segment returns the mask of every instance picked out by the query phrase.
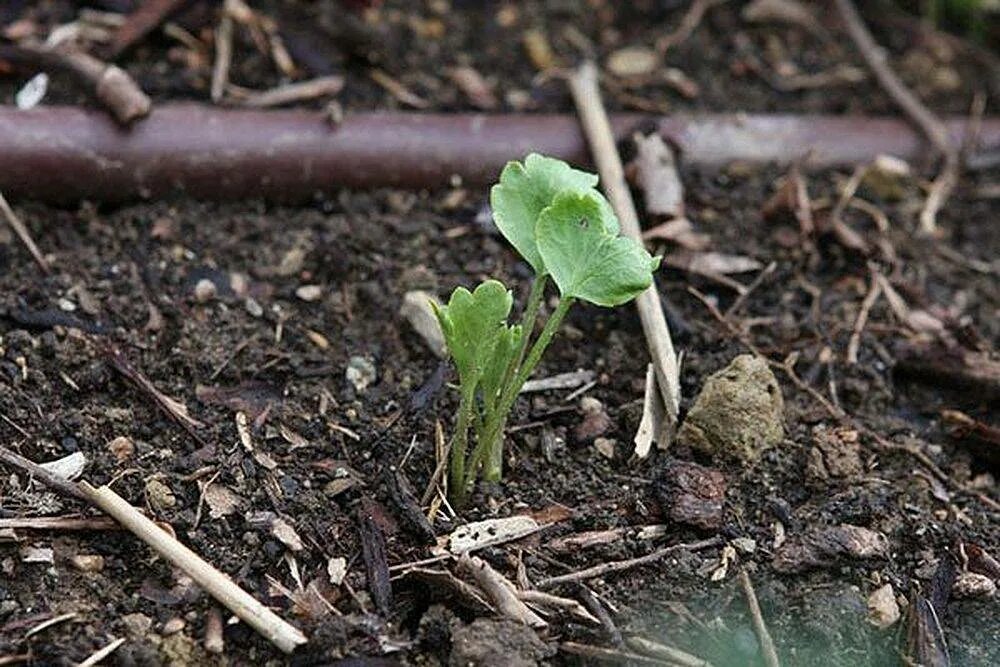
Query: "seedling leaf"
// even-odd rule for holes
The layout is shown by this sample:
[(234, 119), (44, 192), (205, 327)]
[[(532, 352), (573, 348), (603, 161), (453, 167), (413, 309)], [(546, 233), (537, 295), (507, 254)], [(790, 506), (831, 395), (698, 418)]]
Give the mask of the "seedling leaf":
[(463, 287), (455, 288), (446, 306), (434, 306), (449, 350), (455, 362), (463, 389), (474, 390), (487, 366), (492, 361), (497, 342), (508, 331), (505, 322), (513, 303), (512, 295), (503, 284), (495, 280), (486, 280), (472, 292)]
[[(501, 232), (533, 268), (538, 275), (546, 274), (546, 265), (538, 249), (535, 236), (538, 218), (542, 210), (551, 204), (557, 194), (565, 191), (584, 192), (593, 191), (598, 181), (598, 176), (571, 168), (564, 161), (535, 154), (529, 154), (522, 163), (514, 161), (508, 163), (501, 174), (499, 183), (493, 186), (491, 193), (491, 205), (496, 223)], [(602, 200), (605, 213), (602, 219), (608, 226), (609, 233), (618, 234), (618, 222), (606, 201)]]
[(632, 299), (649, 287), (652, 281), (652, 273), (659, 265), (659, 258), (653, 258), (637, 241), (609, 233), (603, 197), (595, 192), (563, 192), (556, 196), (552, 204), (543, 210), (538, 220), (536, 232), (539, 251), (548, 270), (564, 298), (571, 297), (608, 307), (620, 305)]

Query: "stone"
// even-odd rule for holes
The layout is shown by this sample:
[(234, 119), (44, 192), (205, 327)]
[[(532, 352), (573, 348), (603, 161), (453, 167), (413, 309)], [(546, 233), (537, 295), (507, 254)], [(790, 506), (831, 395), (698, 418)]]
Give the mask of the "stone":
[(129, 636), (140, 638), (146, 636), (152, 627), (152, 619), (147, 615), (140, 613), (134, 613), (123, 616), (121, 619), (126, 631)]
[(642, 46), (628, 46), (613, 52), (608, 58), (606, 64), (607, 69), (616, 76), (625, 78), (641, 76), (647, 76), (655, 71), (660, 66), (660, 58), (655, 50)]
[(107, 448), (114, 457), (118, 463), (122, 463), (131, 457), (134, 453), (135, 448), (132, 439), (126, 436), (118, 436), (107, 444)]
[(346, 378), (358, 392), (363, 392), (377, 379), (377, 371), (375, 365), (370, 359), (360, 356), (351, 356), (349, 360), (345, 373)]
[(756, 462), (765, 448), (779, 444), (784, 436), (783, 411), (783, 398), (777, 380), (764, 359), (751, 355), (739, 355), (724, 369), (709, 376), (678, 432), (678, 442), (713, 457), (733, 458), (748, 462)]
[(105, 564), (104, 556), (93, 554), (77, 554), (71, 557), (70, 562), (78, 571), (89, 573), (103, 571)]
[(883, 630), (892, 626), (900, 619), (901, 614), (892, 585), (887, 583), (873, 592), (867, 599), (868, 617), (869, 622), (876, 627)]
[(611, 420), (602, 402), (590, 396), (586, 396), (581, 399), (579, 407), (582, 418), (573, 431), (577, 441), (586, 442), (594, 439), (606, 433), (611, 426)]
[(323, 290), (322, 286), (313, 284), (307, 284), (297, 288), (295, 292), (296, 296), (301, 300), (307, 302), (313, 302), (319, 300), (323, 294)]
[(997, 587), (994, 581), (988, 576), (981, 574), (969, 572), (963, 572), (958, 575), (953, 585), (952, 591), (956, 598), (987, 597), (992, 597), (996, 592)]
[(174, 508), (177, 503), (176, 497), (170, 488), (163, 482), (155, 478), (149, 480), (146, 484), (146, 494), (150, 505), (155, 512), (162, 512)]

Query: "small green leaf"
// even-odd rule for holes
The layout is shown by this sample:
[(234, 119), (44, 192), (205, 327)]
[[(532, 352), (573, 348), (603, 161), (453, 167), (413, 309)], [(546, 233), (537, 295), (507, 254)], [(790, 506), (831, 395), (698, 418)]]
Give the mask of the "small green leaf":
[[(491, 189), (491, 206), (497, 226), (503, 234), (540, 276), (546, 273), (545, 263), (537, 247), (535, 236), (536, 224), (541, 211), (551, 204), (557, 194), (564, 191), (585, 192), (593, 191), (599, 179), (596, 175), (574, 169), (563, 161), (535, 154), (529, 154), (522, 163), (514, 161), (508, 163), (501, 174), (499, 183)], [(609, 227), (609, 232), (618, 233), (618, 223), (608, 204), (604, 201), (605, 215), (601, 218)]]
[(659, 266), (659, 258), (654, 258), (636, 241), (609, 233), (603, 221), (604, 212), (603, 197), (596, 193), (565, 192), (558, 195), (551, 205), (542, 211), (537, 226), (538, 247), (550, 274), (564, 297), (574, 297), (602, 306), (616, 306), (633, 299), (652, 284), (652, 272)]
[(434, 306), (448, 347), (457, 367), (463, 391), (473, 391), (493, 356), (498, 341), (507, 329), (505, 322), (513, 303), (512, 295), (503, 284), (495, 280), (486, 280), (472, 292), (463, 287), (454, 289), (447, 306)]

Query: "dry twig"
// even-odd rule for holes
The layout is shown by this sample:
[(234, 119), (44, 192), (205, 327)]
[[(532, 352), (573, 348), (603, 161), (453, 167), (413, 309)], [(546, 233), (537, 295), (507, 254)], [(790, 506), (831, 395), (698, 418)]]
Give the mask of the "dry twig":
[(159, 26), (163, 24), (186, 5), (190, 4), (190, 0), (146, 0), (138, 4), (137, 8), (127, 16), (125, 20), (116, 32), (108, 49), (110, 56), (114, 59), (130, 48)]
[(765, 664), (769, 667), (780, 667), (776, 649), (762, 614), (754, 588), (747, 572), (741, 568), (739, 576), (741, 585), (747, 602), (755, 632), (758, 638)]
[(518, 596), (517, 591), (513, 584), (480, 558), (464, 554), (458, 561), (459, 569), (473, 577), (478, 585), (487, 595), (498, 611), (509, 618), (534, 628), (544, 628), (549, 624), (532, 611)]
[(78, 664), (77, 667), (92, 667), (99, 664), (125, 643), (126, 638), (118, 638), (92, 654), (87, 658)]
[(678, 27), (672, 32), (657, 40), (656, 47), (659, 52), (663, 53), (687, 40), (701, 23), (706, 13), (710, 8), (723, 3), (728, 0), (694, 0), (686, 13), (682, 18)]
[(0, 45), (0, 60), (7, 60), (19, 65), (68, 72), (87, 87), (89, 91), (123, 126), (149, 114), (152, 105), (150, 99), (124, 70), (113, 64), (106, 63), (86, 53), (59, 49), (33, 44)]
[(203, 589), (245, 622), (259, 632), (281, 650), (290, 654), (298, 646), (307, 642), (306, 637), (296, 628), (286, 622), (242, 589), (227, 576), (209, 564), (188, 548), (169, 535), (108, 487), (96, 488), (85, 482), (81, 482), (78, 487), (87, 500), (114, 518), (148, 545), (161, 556), (186, 573)]
[(854, 365), (858, 363), (858, 353), (860, 345), (861, 336), (867, 322), (869, 314), (876, 301), (881, 293), (881, 283), (878, 279), (877, 275), (873, 271), (871, 282), (871, 287), (863, 300), (856, 319), (849, 342), (846, 355), (847, 363)]
[(646, 555), (634, 558), (617, 561), (612, 561), (581, 570), (543, 579), (537, 583), (538, 588), (548, 588), (560, 584), (572, 582), (577, 582), (627, 570), (656, 562), (673, 553), (680, 551), (696, 551), (717, 546), (723, 542), (720, 537), (714, 537), (694, 542), (677, 544), (665, 547)]
[(210, 95), (213, 102), (219, 103), (224, 97), (228, 83), (232, 57), (232, 48), (234, 21), (228, 0), (224, 6), (221, 18), (215, 33), (215, 58), (213, 67), (210, 91)]
[(32, 256), (35, 261), (45, 274), (50, 273), (50, 268), (47, 261), (33, 240), (28, 229), (12, 209), (2, 193), (0, 193), (0, 210), (15, 233)]
[(851, 38), (882, 88), (920, 130), (944, 158), (943, 166), (931, 186), (920, 216), (919, 230), (925, 234), (933, 234), (936, 230), (936, 215), (946, 202), (958, 179), (960, 167), (959, 151), (951, 143), (946, 126), (916, 96), (899, 78), (889, 65), (884, 50), (877, 44), (851, 0), (834, 0)]
[[(569, 85), (605, 191), (619, 220), (624, 234), (642, 243), (642, 234), (635, 205), (625, 179), (624, 171), (607, 114), (601, 99), (596, 66), (588, 61), (569, 78)], [(680, 388), (677, 358), (666, 321), (655, 279), (653, 285), (635, 299), (650, 355), (655, 367), (658, 385), (666, 408), (669, 436), (673, 433), (680, 405)]]

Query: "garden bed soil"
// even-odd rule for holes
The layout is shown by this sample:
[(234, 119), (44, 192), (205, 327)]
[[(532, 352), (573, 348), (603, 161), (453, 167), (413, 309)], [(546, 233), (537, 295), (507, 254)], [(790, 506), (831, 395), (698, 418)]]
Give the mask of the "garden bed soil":
[[(530, 664), (591, 664), (565, 650), (567, 643), (612, 646), (604, 630), (558, 617), (540, 634), (476, 615), (410, 578), (394, 579), (389, 609), (380, 614), (366, 575), (358, 524), (369, 516), (384, 535), (391, 567), (428, 558), (432, 553), (400, 512), (385, 483), (392, 467), (421, 495), (436, 466), (435, 429), (450, 427), (458, 397), (439, 372), (441, 363), (399, 313), (404, 294), (417, 288), (441, 295), (491, 276), (508, 283), (522, 306), (531, 275), (489, 222), (484, 193), (456, 185), (431, 192), (336, 192), (307, 207), (284, 208), (257, 201), (221, 204), (180, 199), (111, 207), (88, 203), (70, 209), (17, 201), (19, 212), (54, 268), (45, 276), (5, 227), (0, 230), (0, 440), (39, 462), (82, 451), (90, 462), (85, 474), (171, 526), (181, 541), (302, 627), (313, 641), (288, 659), (243, 625), (226, 628), (224, 659), (206, 653), (200, 640), (211, 602), (127, 532), (17, 530), (18, 542), (0, 540), (0, 656), (31, 651), (33, 664), (73, 664), (118, 637), (127, 639), (111, 659), (118, 664), (326, 664), (353, 655), (366, 664)], [(752, 345), (776, 362), (798, 352), (797, 376), (856, 420), (859, 464), (841, 475), (812, 466), (824, 434), (847, 427), (779, 369), (775, 372), (785, 401), (785, 438), (753, 465), (706, 459), (680, 445), (638, 461), (630, 455), (641, 412), (647, 354), (635, 309), (575, 306), (536, 377), (581, 369), (595, 372), (596, 384), (585, 393), (607, 409), (612, 457), (575, 435), (583, 415), (569, 389), (525, 396), (512, 417), (504, 482), (482, 486), (458, 517), (443, 507), (432, 524), (439, 537), (468, 521), (529, 513), (546, 526), (540, 533), (478, 553), (512, 581), (520, 564), (529, 582), (717, 535), (737, 547), (724, 567), (720, 547), (673, 554), (659, 562), (587, 582), (622, 631), (681, 648), (718, 664), (763, 664), (737, 573), (749, 571), (783, 664), (883, 665), (897, 662), (906, 621), (879, 630), (868, 621), (867, 597), (887, 582), (902, 597), (929, 590), (935, 572), (960, 543), (977, 544), (1000, 557), (998, 511), (977, 494), (996, 497), (995, 467), (946, 434), (940, 410), (957, 408), (978, 419), (995, 419), (996, 397), (905, 380), (894, 364), (925, 339), (901, 324), (884, 297), (872, 308), (855, 366), (843, 360), (871, 276), (868, 258), (827, 236), (803, 245), (793, 221), (765, 220), (761, 213), (784, 169), (735, 165), (716, 174), (682, 168), (689, 218), (716, 251), (747, 256), (776, 268), (745, 300), (727, 329), (690, 288), (725, 312), (736, 296), (731, 289), (686, 272), (663, 268), (657, 277), (682, 359), (683, 416), (706, 379)], [(509, 6), (455, 2), (446, 13), (387, 2), (386, 64), (439, 110), (469, 105), (443, 76), (444, 67), (464, 58), (495, 80), (502, 101), (515, 89), (528, 91), (538, 110), (572, 111), (561, 83), (539, 82), (518, 41), (529, 27), (544, 27), (567, 63), (576, 53), (562, 28), (572, 25), (605, 55), (620, 45), (652, 42), (676, 25), (683, 11), (570, 2)], [(913, 233), (918, 190), (892, 203), (863, 190), (888, 216), (896, 265), (880, 264), (911, 306), (936, 314), (991, 351), (1000, 339), (995, 202), (976, 195), (992, 174), (968, 177), (940, 215), (941, 239), (919, 239)], [(873, 83), (795, 93), (778, 92), (755, 77), (734, 75), (733, 30), (746, 35), (756, 52), (781, 47), (803, 67), (822, 69), (857, 58), (838, 39), (821, 47), (802, 30), (748, 27), (729, 6), (712, 9), (702, 27), (666, 58), (702, 87), (693, 101), (653, 85), (634, 94), (675, 109), (884, 112), (892, 109)], [(708, 530), (676, 522), (665, 505), (662, 472), (675, 460), (699, 462), (722, 472), (727, 486), (721, 524)], [(954, 665), (985, 665), (1000, 662), (1000, 619), (994, 598), (953, 598), (941, 620)], [(884, 557), (827, 559), (804, 571), (779, 571), (775, 543), (844, 524), (875, 530), (888, 539)], [(172, 66), (158, 37), (123, 61), (157, 100), (205, 96), (194, 74)], [(75, 501), (58, 498), (9, 469), (0, 483), (0, 518), (89, 513)], [(162, 392), (182, 402), (202, 425), (193, 438), (107, 361), (115, 347)], [(633, 534), (589, 548), (558, 550), (552, 541), (578, 533), (665, 523), (666, 534), (642, 540)], [(394, 106), (355, 61), (345, 58), (347, 109)], [(957, 94), (929, 93), (935, 111), (966, 111), (978, 63), (957, 53), (951, 62), (965, 83)], [(277, 83), (265, 62), (236, 58), (234, 80), (259, 88)], [(835, 200), (846, 173), (824, 172), (807, 177), (811, 198)], [(923, 452), (954, 481), (942, 484), (911, 454), (886, 451), (872, 434)], [(333, 11), (331, 3), (261, 3), (273, 15)], [(297, 551), (273, 534), (267, 512), (286, 518), (302, 542)], [(240, 442), (234, 411), (250, 414), (253, 452)], [(346, 558), (345, 586), (329, 584), (328, 562)], [(65, 612), (76, 615), (25, 640), (30, 627)], [(870, 218), (851, 210), (848, 222), (874, 239)], [(446, 26), (439, 39), (418, 35), (433, 20)], [(104, 558), (98, 572), (82, 566), (81, 554)], [(83, 102), (57, 82), (55, 100)], [(511, 28), (497, 27), (502, 11), (516, 11)], [(609, 94), (610, 106), (629, 109), (626, 97)], [(576, 599), (580, 589), (569, 584), (553, 591)], [(336, 614), (296, 582), (323, 595)]]

